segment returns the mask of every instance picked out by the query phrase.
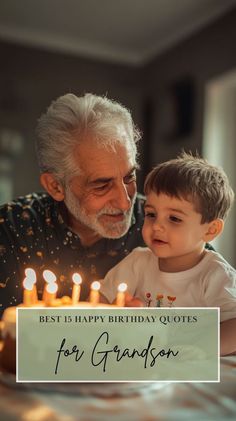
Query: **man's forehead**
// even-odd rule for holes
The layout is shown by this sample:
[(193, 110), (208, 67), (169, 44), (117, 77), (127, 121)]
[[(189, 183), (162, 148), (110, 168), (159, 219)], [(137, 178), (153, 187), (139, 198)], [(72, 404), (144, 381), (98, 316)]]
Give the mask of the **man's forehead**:
[(112, 166), (112, 169), (111, 167), (95, 168), (93, 170), (89, 170), (83, 173), (88, 183), (91, 183), (97, 181), (106, 181), (114, 179), (121, 177), (123, 178), (127, 176), (136, 170), (137, 167), (134, 163), (133, 166), (130, 162), (130, 165), (124, 166), (120, 168)]
[(130, 144), (125, 145), (118, 143), (114, 144), (113, 147), (98, 147), (95, 142), (88, 142), (87, 144), (81, 145), (77, 149), (75, 157), (78, 165), (81, 171), (81, 176), (89, 181), (98, 178), (114, 178), (121, 174), (123, 177), (133, 170), (137, 167), (135, 152)]

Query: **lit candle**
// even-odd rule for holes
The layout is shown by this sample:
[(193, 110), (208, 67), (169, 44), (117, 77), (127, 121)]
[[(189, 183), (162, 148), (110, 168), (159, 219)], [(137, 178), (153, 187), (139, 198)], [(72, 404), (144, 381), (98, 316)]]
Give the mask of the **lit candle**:
[(90, 303), (93, 305), (95, 305), (99, 303), (99, 290), (101, 285), (99, 281), (95, 281), (91, 284), (90, 299)]
[(45, 304), (46, 306), (50, 306), (55, 299), (56, 299), (56, 293), (58, 289), (58, 285), (54, 282), (53, 283), (49, 283), (46, 285), (45, 292), (45, 300), (44, 298)]
[(33, 299), (32, 301), (33, 295), (33, 288), (34, 284), (30, 279), (26, 277), (23, 281), (24, 292), (23, 293), (23, 305), (26, 306), (31, 306), (33, 303)]
[(124, 307), (125, 305), (125, 293), (127, 289), (127, 285), (126, 283), (122, 283), (118, 285), (118, 290), (116, 300), (116, 305), (119, 307)]
[(43, 276), (46, 282), (49, 283), (55, 283), (56, 281), (56, 276), (52, 271), (48, 270), (44, 270), (43, 272)]
[(38, 300), (37, 290), (36, 285), (37, 278), (36, 277), (36, 272), (31, 268), (26, 268), (25, 271), (26, 278), (27, 278), (32, 281), (33, 286), (32, 297), (32, 304), (37, 304)]
[(35, 271), (31, 268), (26, 268), (25, 270), (25, 274), (27, 278), (31, 279), (33, 283), (36, 283), (36, 275)]
[(46, 282), (43, 293), (43, 301), (45, 301), (47, 295), (47, 291), (46, 291), (48, 283), (49, 284), (54, 284), (56, 281), (56, 277), (54, 273), (52, 271), (48, 270), (44, 270), (43, 273), (43, 278), (44, 278)]
[(81, 277), (78, 273), (74, 273), (72, 277), (72, 279), (74, 283), (72, 291), (72, 305), (76, 305), (79, 302), (81, 289), (82, 278)]

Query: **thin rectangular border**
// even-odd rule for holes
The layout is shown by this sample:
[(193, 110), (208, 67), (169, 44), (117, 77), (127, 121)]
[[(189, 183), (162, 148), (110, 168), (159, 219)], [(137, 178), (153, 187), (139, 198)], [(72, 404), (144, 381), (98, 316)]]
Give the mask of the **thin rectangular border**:
[[(18, 375), (18, 311), (39, 310), (46, 309), (51, 311), (55, 311), (55, 307), (17, 307), (16, 310), (16, 383), (219, 383), (220, 381), (220, 307), (162, 307), (159, 309), (178, 310), (182, 309), (187, 310), (213, 310), (217, 311), (218, 332), (218, 336), (217, 340), (218, 344), (218, 359), (217, 376), (217, 380), (109, 380), (105, 381), (101, 380), (59, 380), (52, 380), (48, 381), (38, 380), (19, 380)], [(110, 311), (110, 310), (115, 311), (118, 309), (121, 310), (127, 310), (131, 311), (135, 309), (136, 310), (153, 310), (153, 307), (111, 307), (112, 308), (104, 307), (92, 307), (88, 308), (84, 307), (79, 307), (79, 305), (76, 307), (69, 306), (61, 307), (57, 307), (56, 309), (61, 311), (66, 310), (77, 310), (80, 308), (87, 311), (95, 310), (100, 309)]]

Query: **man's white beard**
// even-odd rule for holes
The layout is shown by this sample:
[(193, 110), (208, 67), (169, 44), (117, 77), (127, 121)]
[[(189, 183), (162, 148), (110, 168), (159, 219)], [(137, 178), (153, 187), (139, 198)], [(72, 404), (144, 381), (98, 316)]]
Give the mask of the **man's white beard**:
[[(80, 206), (79, 201), (68, 186), (65, 190), (65, 204), (70, 213), (72, 214), (75, 219), (98, 234), (102, 237), (106, 238), (115, 239), (119, 238), (126, 234), (131, 225), (131, 221), (136, 194), (132, 199), (132, 203), (131, 207), (128, 211), (124, 212), (119, 209), (115, 209), (110, 207), (105, 207), (95, 214), (87, 214), (85, 210)], [(123, 214), (125, 218), (121, 221), (116, 222), (100, 221), (99, 218), (103, 215), (117, 215)]]

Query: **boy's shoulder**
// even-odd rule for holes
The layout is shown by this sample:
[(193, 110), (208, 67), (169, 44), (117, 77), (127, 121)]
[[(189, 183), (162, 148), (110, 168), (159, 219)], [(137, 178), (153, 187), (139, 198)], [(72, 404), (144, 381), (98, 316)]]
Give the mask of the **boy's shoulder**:
[(155, 257), (152, 252), (148, 247), (139, 247), (141, 246), (134, 248), (130, 254), (127, 256), (133, 259), (150, 259), (154, 258), (155, 260)]
[(134, 267), (138, 270), (140, 269), (137, 269), (144, 266), (142, 265), (147, 265), (151, 264), (151, 262), (157, 259), (153, 254), (149, 248), (145, 247), (139, 247), (141, 246), (134, 248), (128, 255), (115, 266), (115, 268), (123, 268), (128, 266), (134, 268)]
[(225, 276), (234, 278), (236, 281), (236, 269), (232, 267), (228, 261), (219, 253), (211, 250), (207, 250), (207, 261), (208, 269), (210, 272), (214, 272), (216, 276), (218, 274), (219, 277), (224, 275)]
[(124, 260), (119, 263), (123, 264), (125, 263), (125, 267), (129, 266), (133, 268), (133, 269), (136, 273), (145, 271), (145, 270), (149, 271), (150, 270), (157, 270), (158, 266), (157, 263), (158, 259), (152, 252), (148, 247), (136, 247)]

